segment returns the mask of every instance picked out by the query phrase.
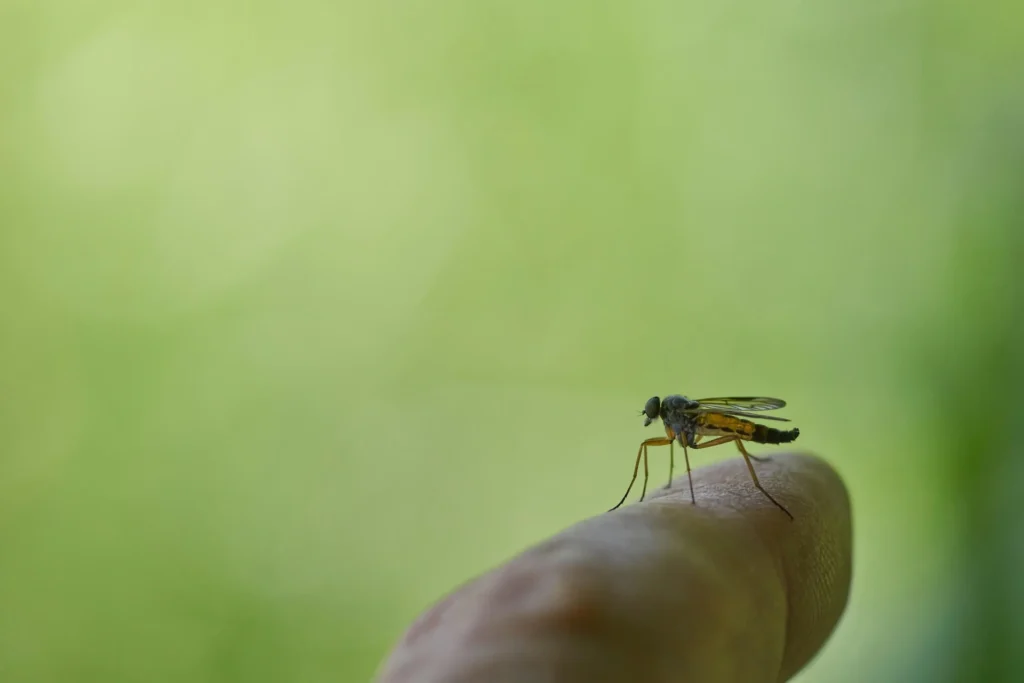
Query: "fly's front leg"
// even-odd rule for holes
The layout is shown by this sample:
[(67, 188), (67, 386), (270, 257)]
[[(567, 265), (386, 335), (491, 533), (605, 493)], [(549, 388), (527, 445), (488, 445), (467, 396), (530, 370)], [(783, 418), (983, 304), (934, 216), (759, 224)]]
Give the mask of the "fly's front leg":
[(642, 494), (640, 498), (640, 502), (644, 499), (648, 478), (648, 468), (647, 447), (654, 445), (670, 445), (673, 441), (666, 437), (655, 437), (646, 440), (640, 444), (634, 468), (634, 472), (630, 484), (622, 498), (617, 505), (610, 509), (609, 512), (613, 511), (621, 506), (624, 502), (635, 482), (638, 472), (641, 456), (644, 461), (645, 476)]

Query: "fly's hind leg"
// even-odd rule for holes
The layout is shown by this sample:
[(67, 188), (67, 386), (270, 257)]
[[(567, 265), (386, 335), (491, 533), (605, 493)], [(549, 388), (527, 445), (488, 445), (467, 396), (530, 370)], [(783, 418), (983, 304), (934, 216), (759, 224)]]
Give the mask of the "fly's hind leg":
[(630, 484), (622, 498), (617, 505), (610, 509), (609, 512), (613, 511), (621, 506), (625, 501), (636, 479), (638, 472), (641, 457), (643, 457), (645, 478), (640, 500), (641, 502), (644, 498), (648, 481), (648, 465), (647, 450), (648, 446), (657, 445), (671, 445), (672, 439), (665, 437), (654, 437), (641, 442), (638, 452), (634, 468), (634, 472)]
[(704, 448), (726, 443), (733, 441), (743, 456), (749, 473), (756, 488), (781, 510), (792, 520), (794, 519), (789, 510), (776, 500), (761, 484), (751, 462), (752, 455), (748, 453), (741, 440), (738, 436), (729, 435), (720, 437), (704, 443), (694, 446), (694, 448)]
[(772, 502), (784, 512), (791, 520), (795, 519), (790, 511), (775, 499), (760, 483), (750, 460), (753, 456), (748, 453), (742, 441), (738, 437), (735, 441), (738, 448), (744, 457), (750, 474), (756, 487)]

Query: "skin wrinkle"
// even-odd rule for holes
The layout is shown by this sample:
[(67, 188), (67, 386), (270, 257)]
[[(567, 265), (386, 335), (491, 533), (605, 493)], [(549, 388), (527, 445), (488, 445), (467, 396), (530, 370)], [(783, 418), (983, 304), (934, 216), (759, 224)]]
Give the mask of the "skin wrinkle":
[(685, 471), (668, 492), (663, 490), (647, 502), (585, 520), (460, 588), (417, 621), (380, 672), (379, 681), (451, 682), (574, 681), (687, 681), (765, 683), (786, 680), (803, 667), (827, 639), (845, 607), (849, 589), (850, 544), (849, 499), (837, 474), (815, 457), (789, 455), (754, 464), (763, 485), (789, 507), (797, 519), (792, 522), (753, 487), (742, 460), (726, 461), (693, 471), (698, 505), (691, 505)]

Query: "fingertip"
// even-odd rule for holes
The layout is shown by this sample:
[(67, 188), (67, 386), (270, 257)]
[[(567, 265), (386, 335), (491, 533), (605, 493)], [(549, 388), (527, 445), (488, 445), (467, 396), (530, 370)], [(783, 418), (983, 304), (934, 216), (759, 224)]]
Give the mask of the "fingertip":
[(851, 571), (850, 499), (840, 477), (825, 461), (812, 455), (776, 455), (754, 467), (762, 485), (794, 514), (792, 521), (755, 489), (744, 461), (737, 458), (693, 471), (696, 504), (692, 504), (685, 474), (670, 490), (657, 492), (646, 502), (599, 514), (558, 534), (467, 585), (432, 610), (395, 650), (380, 680), (516, 681), (558, 676), (558, 680), (604, 680), (613, 681), (700, 680), (709, 683), (772, 683), (786, 680), (802, 668), (827, 640), (847, 604)]
[[(780, 665), (779, 680), (787, 680), (804, 667), (823, 645), (834, 630), (848, 602), (852, 573), (852, 514), (849, 493), (839, 473), (823, 458), (809, 453), (786, 453), (774, 455), (754, 465), (760, 484), (791, 512), (792, 519), (784, 514), (754, 487), (743, 459), (736, 458), (703, 467), (692, 472), (697, 504), (691, 505), (687, 480), (678, 481), (671, 489), (653, 497), (651, 502), (670, 505), (691, 521), (682, 523), (697, 529), (697, 518), (715, 519), (737, 514), (748, 523), (774, 560), (782, 582), (787, 604), (785, 648)], [(638, 514), (645, 514), (641, 505), (636, 507)]]
[(792, 501), (796, 522), (788, 533), (774, 524), (765, 524), (760, 514), (755, 519), (780, 561), (786, 586), (788, 609), (786, 648), (780, 671), (780, 680), (787, 680), (801, 670), (821, 648), (834, 630), (847, 606), (852, 578), (852, 513), (849, 493), (838, 472), (820, 457), (807, 454), (779, 455), (777, 469), (766, 467), (767, 479), (778, 483), (787, 499)]

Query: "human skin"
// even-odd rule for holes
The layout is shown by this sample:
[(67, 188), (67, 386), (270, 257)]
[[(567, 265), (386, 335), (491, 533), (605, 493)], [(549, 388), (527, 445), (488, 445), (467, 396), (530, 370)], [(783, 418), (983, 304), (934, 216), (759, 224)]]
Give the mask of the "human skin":
[(789, 680), (819, 651), (835, 627), (847, 603), (851, 577), (851, 514), (849, 496), (838, 474), (822, 460), (808, 455), (784, 454), (754, 465), (763, 486), (794, 514), (792, 521), (754, 488), (740, 457), (693, 471), (696, 506), (692, 503), (685, 473), (670, 488), (649, 492), (646, 501), (594, 516), (546, 540), (461, 587), (428, 610), (406, 632), (377, 674), (379, 683), (557, 682), (706, 683), (772, 683)]

